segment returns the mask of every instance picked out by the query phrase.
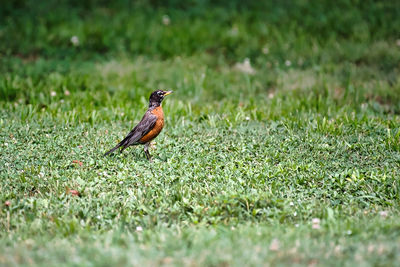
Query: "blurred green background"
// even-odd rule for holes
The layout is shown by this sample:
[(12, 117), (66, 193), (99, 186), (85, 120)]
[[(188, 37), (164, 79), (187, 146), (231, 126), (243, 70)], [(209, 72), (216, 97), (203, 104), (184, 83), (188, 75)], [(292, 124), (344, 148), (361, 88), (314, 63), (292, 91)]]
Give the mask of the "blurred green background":
[[(7, 1), (2, 5), (0, 17), (0, 46), (2, 81), (1, 98), (7, 101), (23, 100), (33, 104), (37, 102), (39, 92), (46, 91), (40, 86), (47, 81), (53, 84), (54, 91), (64, 87), (74, 90), (99, 88), (117, 96), (113, 99), (136, 98), (144, 93), (140, 87), (145, 87), (146, 93), (157, 87), (168, 87), (177, 89), (190, 100), (198, 98), (209, 101), (227, 99), (235, 100), (246, 95), (250, 98), (255, 95), (266, 99), (269, 93), (282, 92), (291, 94), (294, 89), (305, 89), (309, 95), (314, 87), (323, 94), (332, 94), (346, 105), (356, 102), (376, 101), (390, 106), (380, 105), (388, 112), (399, 112), (398, 72), (400, 56), (398, 38), (400, 25), (398, 1), (269, 1), (182, 1), (60, 1)], [(94, 67), (113, 60), (119, 61), (118, 65), (128, 73), (117, 82), (124, 90), (115, 89), (117, 85), (106, 78), (107, 85), (100, 79), (112, 72), (120, 77), (124, 73), (115, 66), (103, 64), (102, 73)], [(247, 86), (235, 86), (244, 79), (229, 71), (241, 65), (248, 58), (251, 68), (243, 71), (257, 74), (247, 76)], [(88, 98), (90, 102), (116, 105), (114, 101), (103, 103), (105, 93), (99, 93), (99, 100)], [(134, 65), (140, 68), (130, 73), (126, 64)], [(95, 78), (98, 83), (88, 85), (86, 79)], [(29, 82), (20, 80), (25, 74), (29, 76)], [(212, 77), (201, 82), (202, 74)], [(66, 72), (71, 79), (62, 79)], [(171, 65), (181, 68), (176, 72)], [(219, 78), (223, 72), (227, 78)], [(121, 66), (120, 61), (126, 62), (125, 66)]]
[[(167, 67), (180, 61), (183, 71), (192, 67), (201, 80), (201, 73), (216, 76), (248, 58), (253, 68), (257, 71), (256, 78), (249, 78), (251, 84), (250, 95), (265, 95), (269, 91), (280, 91), (295, 87), (310, 89), (317, 83), (329, 83), (328, 91), (349, 91), (336, 88), (347, 88), (351, 85), (357, 87), (356, 101), (376, 100), (393, 104), (389, 111), (398, 111), (398, 86), (397, 73), (400, 56), (398, 41), (400, 24), (398, 1), (245, 1), (182, 1), (49, 1), (7, 1), (2, 5), (0, 17), (0, 33), (1, 73), (14, 73), (2, 81), (1, 98), (10, 101), (23, 98), (35, 102), (37, 91), (42, 91), (39, 84), (57, 75), (72, 71), (75, 78), (63, 82), (65, 87), (90, 89), (97, 86), (115, 92), (110, 86), (99, 84), (90, 86), (85, 85), (84, 76), (99, 76), (89, 63), (98, 63), (115, 59), (139, 65), (141, 70), (129, 76), (126, 85), (135, 88), (131, 93), (142, 92), (135, 87), (146, 87), (146, 93), (151, 88), (162, 86), (178, 89), (191, 98), (195, 95), (211, 101), (234, 95), (233, 99), (245, 91), (243, 87), (231, 89), (230, 80), (206, 79), (203, 92), (193, 89), (195, 78)], [(15, 75), (30, 75), (30, 83), (24, 84), (25, 88), (36, 87), (21, 93), (15, 84), (19, 82)], [(143, 65), (154, 61), (159, 62), (158, 66), (163, 72), (141, 73), (152, 69), (154, 64), (145, 71)], [(381, 82), (374, 88), (367, 88), (377, 80)], [(107, 66), (118, 73), (116, 66)], [(123, 100), (132, 95), (116, 97)], [(335, 83), (327, 81), (333, 77)], [(60, 83), (54, 89), (59, 90)]]

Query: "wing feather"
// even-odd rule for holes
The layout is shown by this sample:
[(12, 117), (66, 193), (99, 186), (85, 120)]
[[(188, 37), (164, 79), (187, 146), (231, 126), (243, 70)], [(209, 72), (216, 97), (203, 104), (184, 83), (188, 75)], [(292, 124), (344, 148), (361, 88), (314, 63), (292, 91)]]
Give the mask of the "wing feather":
[(157, 120), (157, 116), (154, 115), (150, 112), (146, 112), (142, 119), (138, 124), (124, 139), (121, 143), (122, 146), (127, 147), (131, 145), (137, 144), (139, 140), (151, 130), (154, 126)]
[(123, 147), (121, 151), (128, 147), (128, 146), (138, 144), (138, 141), (152, 129), (156, 123), (157, 119), (157, 116), (153, 115), (150, 111), (147, 111), (140, 122), (130, 131), (126, 137), (113, 148), (104, 155), (108, 155), (112, 153), (117, 149), (121, 147)]

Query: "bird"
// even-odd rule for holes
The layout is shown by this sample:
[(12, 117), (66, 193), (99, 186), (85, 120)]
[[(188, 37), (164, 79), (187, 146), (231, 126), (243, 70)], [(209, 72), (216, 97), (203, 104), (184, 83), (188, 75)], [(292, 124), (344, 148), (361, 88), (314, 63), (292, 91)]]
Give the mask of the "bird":
[(147, 159), (151, 162), (151, 156), (148, 150), (151, 141), (157, 137), (162, 130), (164, 126), (164, 115), (163, 110), (161, 104), (165, 96), (169, 95), (174, 92), (172, 91), (155, 90), (157, 91), (152, 92), (149, 99), (149, 104), (148, 109), (141, 120), (128, 134), (125, 138), (114, 147), (103, 155), (106, 156), (111, 154), (120, 147), (121, 154), (127, 147), (140, 144), (144, 145), (144, 151)]

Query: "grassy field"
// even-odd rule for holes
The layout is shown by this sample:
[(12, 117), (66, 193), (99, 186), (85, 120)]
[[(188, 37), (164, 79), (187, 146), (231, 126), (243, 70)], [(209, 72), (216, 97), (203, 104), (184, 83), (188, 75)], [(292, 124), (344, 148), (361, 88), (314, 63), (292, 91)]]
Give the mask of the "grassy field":
[[(320, 266), (396, 266), (400, 261), (400, 5), (398, 1), (248, 1), (218, 1), (212, 6), (209, 1), (114, 1), (113, 5), (101, 1), (7, 1), (0, 12), (0, 266), (122, 266), (126, 265), (207, 266)], [(147, 162), (142, 147), (133, 147), (113, 157), (102, 157), (103, 153), (116, 144), (141, 118), (146, 109), (150, 93), (156, 89), (171, 89), (176, 92), (165, 100), (166, 127), (151, 149), (153, 164)]]

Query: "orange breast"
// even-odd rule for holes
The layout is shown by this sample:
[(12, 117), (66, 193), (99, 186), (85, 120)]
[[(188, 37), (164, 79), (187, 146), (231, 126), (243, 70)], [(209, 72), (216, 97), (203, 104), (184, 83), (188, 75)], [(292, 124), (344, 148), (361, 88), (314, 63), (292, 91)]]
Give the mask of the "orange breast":
[(151, 112), (152, 114), (157, 116), (157, 120), (152, 130), (151, 130), (138, 141), (141, 143), (145, 143), (149, 142), (155, 138), (156, 138), (163, 128), (164, 126), (164, 116), (163, 111), (161, 106), (160, 106), (156, 108)]

